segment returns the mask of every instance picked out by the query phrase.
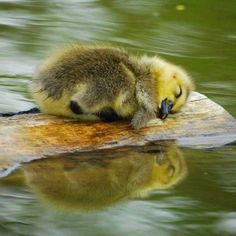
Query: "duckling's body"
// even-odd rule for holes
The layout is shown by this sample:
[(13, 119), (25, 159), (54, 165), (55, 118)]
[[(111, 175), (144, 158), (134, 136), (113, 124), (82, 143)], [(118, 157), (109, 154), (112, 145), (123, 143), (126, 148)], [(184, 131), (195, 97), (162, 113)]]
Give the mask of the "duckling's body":
[[(132, 119), (132, 126), (137, 129), (146, 126), (148, 120), (156, 117), (157, 110), (161, 107), (162, 100), (168, 97), (159, 89), (168, 89), (168, 87), (176, 93), (175, 85), (178, 81), (174, 77), (181, 77), (180, 81), (185, 81), (187, 89), (180, 107), (185, 103), (192, 86), (191, 82), (186, 74), (183, 70), (164, 61), (156, 57), (150, 58), (145, 56), (141, 57), (130, 56), (125, 50), (119, 48), (108, 46), (89, 46), (73, 45), (58, 52), (48, 59), (39, 69), (36, 73), (30, 87), (32, 94), (39, 106), (41, 111), (48, 114), (65, 116), (80, 119), (102, 119), (106, 120), (127, 119)], [(186, 90), (181, 89), (181, 94)], [(167, 81), (168, 86), (164, 86)], [(168, 78), (162, 78), (163, 76)]]

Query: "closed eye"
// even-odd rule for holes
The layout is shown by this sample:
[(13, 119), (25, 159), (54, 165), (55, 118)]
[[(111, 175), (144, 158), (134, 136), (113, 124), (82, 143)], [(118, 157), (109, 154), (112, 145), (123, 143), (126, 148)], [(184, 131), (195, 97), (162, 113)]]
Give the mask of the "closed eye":
[(178, 98), (182, 95), (182, 90), (181, 86), (179, 86), (179, 90), (178, 93), (176, 93), (175, 97)]

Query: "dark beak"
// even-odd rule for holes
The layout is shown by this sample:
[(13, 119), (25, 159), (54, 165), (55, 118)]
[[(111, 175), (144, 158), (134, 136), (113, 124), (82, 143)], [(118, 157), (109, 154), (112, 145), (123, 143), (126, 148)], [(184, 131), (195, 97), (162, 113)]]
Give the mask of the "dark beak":
[(159, 113), (159, 118), (163, 120), (166, 119), (171, 110), (173, 106), (173, 104), (168, 103), (167, 98), (163, 100), (161, 104), (161, 108), (159, 110), (158, 115)]

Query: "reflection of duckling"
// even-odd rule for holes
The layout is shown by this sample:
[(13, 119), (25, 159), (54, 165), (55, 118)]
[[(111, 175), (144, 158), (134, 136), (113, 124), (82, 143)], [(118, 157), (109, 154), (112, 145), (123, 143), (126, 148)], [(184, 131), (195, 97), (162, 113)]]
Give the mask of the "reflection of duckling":
[(159, 150), (150, 153), (145, 150), (140, 152), (130, 149), (123, 152), (115, 149), (113, 154), (103, 151), (99, 153), (77, 154), (68, 158), (53, 158), (34, 161), (24, 165), (26, 180), (33, 191), (39, 195), (41, 199), (57, 207), (67, 209), (95, 210), (108, 206), (124, 199), (135, 197), (146, 196), (151, 190), (167, 188), (176, 184), (186, 176), (187, 171), (185, 162), (179, 150), (173, 145), (159, 154)]
[(153, 153), (153, 162), (154, 160), (153, 166), (151, 172), (151, 177), (141, 188), (140, 187), (138, 192), (136, 192), (137, 196), (143, 196), (147, 195), (150, 191), (157, 189), (165, 189), (170, 187), (178, 183), (186, 176), (187, 172), (187, 167), (181, 152), (180, 151), (173, 143), (172, 145), (168, 146), (161, 147), (159, 152), (157, 154), (154, 148), (154, 151), (149, 149), (149, 153)]
[(47, 60), (36, 73), (30, 87), (32, 94), (39, 106), (42, 112), (55, 115), (59, 115), (81, 119), (99, 119), (110, 121), (126, 118), (132, 118), (132, 124), (135, 129), (143, 128), (150, 119), (154, 118), (158, 115), (161, 119), (165, 119), (170, 111), (177, 112), (184, 105), (193, 86), (191, 81), (184, 70), (157, 57), (137, 57), (129, 55), (125, 50), (119, 48), (108, 46), (89, 46), (73, 45), (58, 52)]

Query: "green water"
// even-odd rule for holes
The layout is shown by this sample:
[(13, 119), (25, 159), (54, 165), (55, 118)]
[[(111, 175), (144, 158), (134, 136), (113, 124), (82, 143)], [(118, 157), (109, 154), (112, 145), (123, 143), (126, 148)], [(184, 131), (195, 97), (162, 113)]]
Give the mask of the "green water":
[[(160, 185), (147, 188), (150, 178), (146, 174), (150, 160), (161, 153), (144, 153), (140, 150), (122, 153), (119, 155), (95, 153), (85, 157), (91, 161), (80, 162), (81, 156), (72, 158), (72, 162), (65, 163), (58, 157), (52, 174), (52, 167), (43, 161), (23, 166), (10, 176), (0, 179), (0, 235), (134, 235), (156, 235), (160, 236), (179, 235), (236, 235), (236, 146), (231, 144), (224, 147), (212, 150), (198, 150), (182, 149), (178, 151), (177, 160), (181, 156), (184, 166), (185, 174), (170, 188), (160, 189)], [(131, 1), (105, 0), (96, 1), (88, 0), (71, 1), (0, 0), (0, 111), (17, 111), (31, 108), (34, 104), (27, 91), (27, 86), (35, 69), (50, 52), (65, 44), (78, 41), (103, 43), (107, 42), (121, 45), (136, 53), (157, 54), (187, 69), (194, 79), (197, 86), (197, 90), (221, 105), (236, 118), (236, 82), (235, 78), (236, 56), (236, 0), (223, 1), (219, 0), (152, 0), (148, 1), (142, 0)], [(76, 204), (76, 195), (70, 196), (66, 194), (68, 189), (76, 190), (75, 186), (91, 194), (91, 205), (94, 197), (104, 190), (111, 191), (106, 194), (107, 202), (86, 207), (86, 199), (81, 196)], [(65, 190), (65, 194), (51, 191), (46, 195), (55, 196), (50, 200), (44, 196), (38, 186), (44, 182), (52, 190), (57, 186)], [(81, 181), (79, 186), (74, 177), (81, 173), (88, 176), (92, 187), (89, 191)], [(136, 188), (131, 188), (130, 182), (133, 176), (146, 176), (146, 181), (137, 183)], [(45, 178), (39, 184), (33, 172), (34, 168), (45, 172)], [(104, 185), (97, 185), (90, 176), (105, 172), (110, 175), (93, 179), (104, 181)], [(168, 165), (167, 175), (173, 176), (172, 165)], [(107, 155), (108, 159), (105, 164), (98, 157)], [(131, 162), (135, 156), (141, 165)], [(75, 201), (74, 205), (68, 208), (68, 203)], [(112, 178), (111, 173), (117, 173), (116, 179)], [(68, 183), (59, 180), (64, 176)], [(59, 176), (64, 173), (58, 181), (55, 176)], [(101, 194), (100, 199), (106, 198)], [(115, 188), (108, 188), (114, 184)], [(131, 161), (126, 163), (127, 158)]]

